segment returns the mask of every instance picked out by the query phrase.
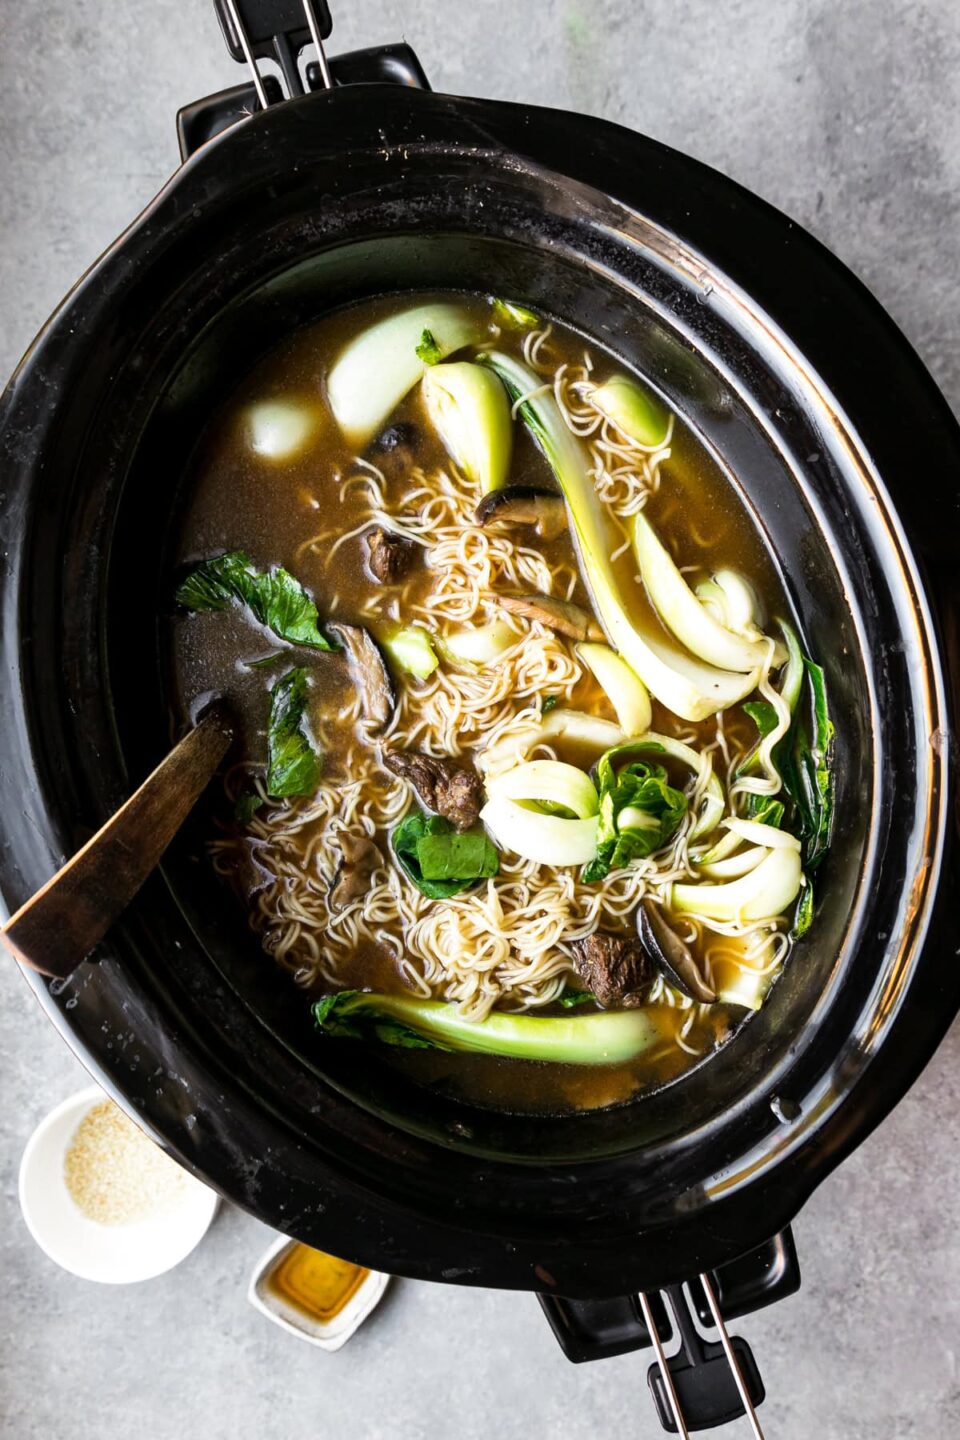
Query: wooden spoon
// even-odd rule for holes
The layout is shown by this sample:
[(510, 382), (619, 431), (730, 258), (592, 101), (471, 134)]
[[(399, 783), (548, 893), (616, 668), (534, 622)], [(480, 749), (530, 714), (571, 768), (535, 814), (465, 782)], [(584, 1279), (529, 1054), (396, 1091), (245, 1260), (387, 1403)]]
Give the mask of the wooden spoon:
[(142, 886), (214, 774), (233, 737), (233, 725), (222, 706), (213, 705), (109, 821), (0, 929), (0, 936), (17, 959), (46, 976), (68, 977), (92, 950)]

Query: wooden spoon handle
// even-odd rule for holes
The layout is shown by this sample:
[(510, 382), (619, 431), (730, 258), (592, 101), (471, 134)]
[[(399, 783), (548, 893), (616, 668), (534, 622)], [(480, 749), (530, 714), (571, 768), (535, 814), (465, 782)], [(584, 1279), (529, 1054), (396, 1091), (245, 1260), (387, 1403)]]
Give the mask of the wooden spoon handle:
[(212, 706), (116, 813), (0, 930), (3, 941), (19, 960), (43, 974), (67, 978), (97, 944), (146, 880), (215, 772), (232, 739), (234, 727), (221, 707)]

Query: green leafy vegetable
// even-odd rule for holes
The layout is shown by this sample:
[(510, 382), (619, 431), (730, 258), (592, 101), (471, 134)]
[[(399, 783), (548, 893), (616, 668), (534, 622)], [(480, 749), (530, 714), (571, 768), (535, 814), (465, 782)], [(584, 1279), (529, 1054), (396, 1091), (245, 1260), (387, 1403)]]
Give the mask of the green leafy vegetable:
[(234, 809), (235, 819), (242, 824), (247, 824), (265, 803), (263, 798), (256, 790), (242, 794), (237, 800)]
[(496, 875), (499, 870), (499, 855), (481, 828), (458, 833), (446, 819), (412, 811), (393, 832), (392, 845), (397, 859), (406, 875), (423, 894), (435, 899), (447, 898), (467, 888), (478, 879)]
[(803, 664), (810, 691), (810, 712), (806, 716), (798, 709), (788, 734), (776, 749), (774, 759), (786, 792), (795, 806), (799, 837), (802, 841), (805, 871), (810, 874), (821, 861), (829, 844), (834, 802), (834, 787), (832, 769), (832, 745), (834, 727), (829, 715), (823, 669), (804, 655)]
[(517, 304), (494, 297), (493, 304), (493, 314), (495, 319), (499, 324), (519, 328), (536, 328), (541, 322), (539, 316), (530, 310)]
[(335, 648), (320, 631), (316, 605), (296, 579), (280, 566), (266, 572), (258, 571), (243, 551), (234, 551), (203, 561), (190, 572), (177, 589), (175, 598), (179, 604), (192, 611), (220, 611), (235, 601), (248, 606), (258, 621), (288, 642), (328, 651)]
[(778, 719), (775, 707), (767, 701), (747, 701), (742, 707), (744, 711), (755, 722), (761, 741), (777, 727)]
[(271, 691), (271, 703), (268, 727), (268, 760), (266, 788), (271, 797), (278, 798), (313, 794), (318, 786), (322, 770), (322, 759), (303, 732), (302, 723), (308, 688), (306, 670), (298, 667), (291, 670), (275, 684)]
[(492, 1012), (479, 1022), (465, 1019), (457, 1005), (409, 997), (351, 990), (323, 998), (312, 1007), (315, 1021), (326, 1034), (357, 1039), (371, 1037), (390, 1045), (485, 1053), (513, 1058), (575, 1064), (616, 1064), (631, 1060), (658, 1045), (669, 1033), (670, 1020), (653, 1007), (557, 1016)]
[(785, 809), (783, 802), (764, 795), (749, 794), (747, 798), (745, 818), (777, 828), (782, 825)]
[(589, 991), (578, 991), (567, 988), (558, 998), (558, 1003), (566, 1009), (572, 1009), (586, 1003), (595, 1001), (595, 995)]
[(677, 830), (687, 810), (687, 797), (668, 783), (666, 769), (660, 765), (640, 760), (632, 760), (617, 771), (618, 762), (641, 751), (648, 752), (656, 747), (648, 743), (628, 743), (607, 751), (598, 762), (596, 776), (600, 797), (597, 855), (584, 869), (582, 879), (589, 883), (602, 879), (613, 869), (619, 869), (662, 848)]
[(417, 855), (424, 880), (432, 881), (457, 880), (484, 878), (498, 873), (499, 865), (496, 851), (482, 829), (458, 833), (438, 833), (434, 831), (423, 836), (417, 844)]
[(560, 698), (557, 694), (549, 694), (544, 697), (541, 706), (541, 714), (547, 714), (554, 709), (559, 704)]
[(814, 917), (813, 906), (813, 886), (808, 882), (801, 892), (797, 905), (791, 932), (792, 938), (799, 938), (806, 934), (809, 929)]
[(357, 996), (362, 996), (364, 992), (349, 990), (324, 997), (312, 1007), (315, 1020), (321, 1030), (343, 1037), (364, 1039), (364, 1025), (369, 1026), (375, 1037), (382, 1042), (400, 1048), (450, 1050), (449, 1046), (425, 1037), (409, 1026), (385, 1014), (377, 1016), (368, 1011), (360, 1016), (357, 1023), (350, 1018), (350, 1001)]
[(443, 357), (443, 351), (430, 329), (424, 327), (419, 343), (415, 346), (416, 356), (427, 365), (435, 365), (440, 362)]

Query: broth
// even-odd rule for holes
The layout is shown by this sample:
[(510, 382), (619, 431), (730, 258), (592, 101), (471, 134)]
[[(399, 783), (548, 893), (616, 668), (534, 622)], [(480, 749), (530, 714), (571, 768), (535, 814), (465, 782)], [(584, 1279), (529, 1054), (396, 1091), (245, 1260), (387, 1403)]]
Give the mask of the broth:
[[(428, 627), (457, 601), (449, 585), (438, 609), (435, 536), (420, 546), (409, 577), (398, 585), (380, 585), (369, 572), (366, 546), (374, 509), (396, 522), (429, 514), (435, 476), (452, 476), (459, 505), (469, 487), (455, 469), (415, 385), (381, 427), (400, 441), (391, 451), (375, 440), (358, 459), (330, 412), (326, 392), (330, 363), (354, 336), (408, 305), (452, 297), (386, 297), (334, 313), (294, 333), (256, 365), (198, 445), (182, 513), (175, 560), (183, 568), (224, 552), (244, 551), (259, 570), (283, 565), (316, 601), (321, 625), (339, 621), (364, 628), (384, 647), (404, 622)], [(389, 906), (366, 917), (369, 896), (357, 901), (366, 931), (358, 943), (330, 948), (335, 927), (324, 924), (332, 873), (330, 830), (362, 810), (355, 798), (312, 812), (310, 798), (261, 807), (245, 826), (229, 822), (215, 846), (216, 867), (235, 882), (266, 947), (310, 998), (344, 988), (398, 995), (426, 992), (482, 1014), (484, 1005), (563, 1016), (560, 995), (582, 988), (562, 939), (525, 963), (525, 977), (512, 986), (503, 980), (509, 964), (482, 976), (446, 977), (415, 948), (425, 924), (441, 935), (443, 899), (424, 906), (412, 924), (394, 919), (409, 893), (390, 846), (394, 822), (418, 803), (408, 786), (382, 770), (376, 744), (358, 723), (357, 687), (343, 656), (291, 650), (240, 605), (201, 613), (177, 613), (171, 632), (171, 676), (181, 713), (194, 714), (212, 693), (224, 694), (238, 717), (243, 761), (227, 778), (231, 804), (263, 769), (272, 688), (293, 662), (309, 662), (306, 736), (323, 754), (323, 785), (345, 791), (363, 756), (384, 795), (404, 794), (389, 822), (367, 827), (388, 871)], [(644, 1089), (676, 1079), (724, 1040), (746, 1012), (738, 1006), (694, 1003), (660, 977), (652, 983), (647, 1003), (659, 1026), (659, 1040), (641, 1056), (619, 1064), (556, 1064), (403, 1048), (383, 1052), (414, 1078), (479, 1103), (515, 1110), (561, 1111), (623, 1102)], [(654, 475), (643, 509), (667, 548), (691, 574), (731, 570), (750, 578), (762, 623), (789, 610), (754, 523), (721, 465), (677, 415), (667, 444), (643, 463)], [(481, 297), (455, 296), (464, 313), (505, 351), (547, 367), (570, 402), (622, 368), (594, 343), (555, 322), (544, 340), (524, 328), (492, 330), (490, 301)], [(748, 755), (758, 738), (755, 724), (739, 703), (702, 721), (683, 721), (654, 698), (651, 730), (713, 752), (718, 773), (730, 780), (729, 760)], [(514, 531), (510, 561), (563, 580), (564, 597), (590, 612), (593, 603), (568, 528), (552, 540)], [(546, 685), (559, 707), (617, 721), (609, 696), (565, 638), (544, 634), (538, 652), (574, 678)], [(310, 440), (281, 462), (251, 448), (250, 407), (274, 400), (298, 408)], [(557, 492), (557, 479), (524, 425), (515, 423), (509, 483)], [(626, 546), (612, 568), (638, 626), (667, 634), (637, 575), (637, 559)], [(417, 695), (428, 686), (391, 665), (407, 719), (386, 734), (416, 734)], [(709, 944), (732, 953), (738, 942), (691, 920), (687, 935), (692, 951), (709, 968)], [(452, 731), (461, 765), (482, 764), (487, 737), (465, 722)], [(765, 966), (787, 948), (785, 920), (778, 915), (759, 938), (775, 947), (756, 952)], [(631, 871), (619, 883), (613, 929), (632, 933)], [(550, 746), (554, 758), (587, 768), (598, 756), (560, 738)], [(502, 867), (500, 882), (484, 881), (456, 898), (461, 908), (510, 881)], [(690, 772), (667, 756), (668, 783), (692, 796)], [(565, 390), (562, 368), (587, 376), (583, 391)], [(440, 674), (468, 677), (476, 671), (441, 660)], [(492, 612), (487, 608), (464, 622), (473, 626)], [(307, 1002), (291, 984), (291, 1006)], [(535, 912), (537, 888), (533, 881), (528, 911)], [(515, 620), (518, 644), (530, 632)], [(682, 849), (690, 878), (698, 873)], [(509, 695), (496, 704), (522, 706)]]

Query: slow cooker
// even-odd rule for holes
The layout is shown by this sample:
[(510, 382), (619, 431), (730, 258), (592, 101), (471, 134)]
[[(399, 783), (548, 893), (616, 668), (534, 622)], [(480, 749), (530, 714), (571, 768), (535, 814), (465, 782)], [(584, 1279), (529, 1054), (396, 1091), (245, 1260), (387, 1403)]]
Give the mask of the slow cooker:
[[(0, 403), (0, 664), (0, 889), (15, 909), (103, 822), (170, 746), (172, 718), (164, 681), (168, 546), (180, 478), (204, 420), (279, 337), (333, 307), (389, 290), (494, 289), (568, 321), (650, 375), (738, 477), (827, 674), (837, 731), (835, 836), (822, 883), (822, 912), (761, 1011), (705, 1066), (656, 1093), (618, 1108), (566, 1116), (516, 1115), (477, 1108), (403, 1080), (372, 1049), (323, 1040), (209, 868), (202, 807), (105, 943), (67, 982), (26, 975), (54, 1024), (103, 1086), (182, 1163), (272, 1227), (384, 1271), (431, 1280), (536, 1291), (568, 1356), (582, 1361), (677, 1337), (688, 1428), (738, 1414), (741, 1397), (691, 1323), (741, 1314), (796, 1288), (800, 1274), (788, 1226), (810, 1193), (900, 1099), (930, 1057), (960, 1005), (953, 716), (957, 700), (960, 433), (947, 405), (903, 336), (861, 283), (810, 234), (726, 177), (649, 138), (580, 114), (435, 94), (406, 44), (324, 58), (330, 15), (314, 0), (218, 0), (226, 41), (255, 79), (182, 109), (177, 120), (183, 163), (166, 187), (72, 290), (24, 356)], [(757, 1400), (763, 1389), (744, 1345), (737, 1377)], [(656, 1393), (665, 1425), (681, 1425), (659, 1377)], [(264, 55), (277, 61), (285, 85), (261, 72)]]

